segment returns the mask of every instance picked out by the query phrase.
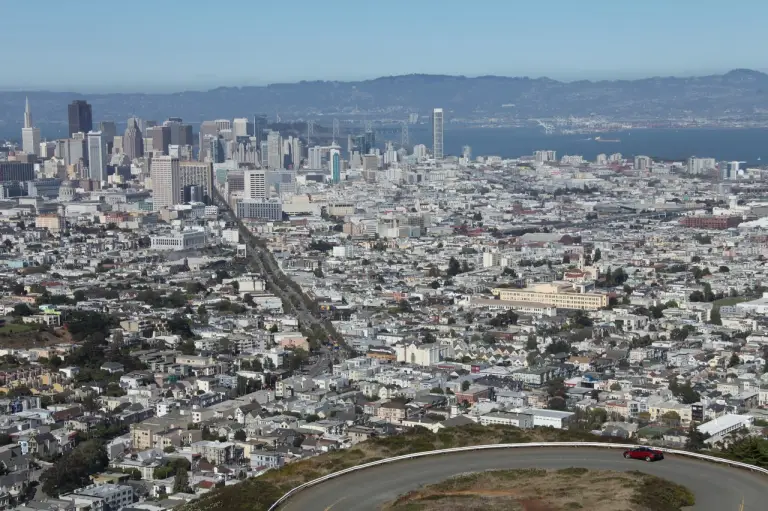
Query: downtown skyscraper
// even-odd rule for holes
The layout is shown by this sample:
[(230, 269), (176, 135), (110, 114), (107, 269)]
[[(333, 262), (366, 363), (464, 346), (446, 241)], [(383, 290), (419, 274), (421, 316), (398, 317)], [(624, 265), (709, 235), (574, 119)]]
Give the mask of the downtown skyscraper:
[(329, 164), (331, 176), (331, 180), (334, 185), (340, 183), (341, 177), (341, 154), (340, 150), (341, 148), (334, 143), (330, 148), (329, 157)]
[(123, 151), (130, 160), (142, 157), (144, 153), (143, 137), (135, 118), (129, 118), (123, 137)]
[(433, 110), (432, 121), (433, 143), (433, 157), (437, 160), (442, 160), (444, 157), (444, 114), (442, 108), (436, 108)]
[(82, 100), (74, 100), (68, 107), (68, 115), (69, 137), (71, 138), (73, 134), (78, 132), (87, 133), (93, 130), (92, 113), (92, 109), (90, 104)]
[(100, 131), (90, 131), (87, 136), (89, 176), (91, 180), (101, 183), (107, 181), (107, 145), (105, 135)]
[(22, 149), (24, 153), (40, 156), (40, 132), (39, 128), (35, 128), (33, 124), (30, 106), (28, 97), (25, 104), (24, 125), (22, 129)]

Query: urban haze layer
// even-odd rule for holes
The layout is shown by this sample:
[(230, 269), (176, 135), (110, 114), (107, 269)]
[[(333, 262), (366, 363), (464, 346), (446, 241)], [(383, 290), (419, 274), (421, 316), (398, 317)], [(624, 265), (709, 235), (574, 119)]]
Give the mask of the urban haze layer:
[[(22, 509), (230, 509), (236, 499), (254, 499), (252, 509), (268, 509), (266, 486), (253, 491), (252, 478), (280, 478), (281, 467), (338, 450), (364, 462), (366, 440), (435, 432), (442, 440), (463, 428), (502, 426), (532, 434), (551, 431), (580, 438), (697, 450), (765, 465), (768, 449), (768, 329), (766, 168), (696, 154), (677, 162), (611, 151), (616, 140), (601, 134), (621, 121), (586, 116), (527, 119), (545, 132), (573, 130), (589, 135), (606, 150), (592, 160), (544, 148), (515, 158), (446, 151), (444, 136), (454, 110), (438, 104), (425, 111), (404, 112), (394, 123), (339, 116), (322, 121), (243, 112), (242, 117), (186, 122), (183, 118), (105, 120), (85, 98), (66, 104), (65, 137), (44, 141), (35, 122), (33, 99), (17, 104), (24, 120), (19, 137), (0, 148), (1, 273), (0, 397), (0, 505)], [(428, 130), (430, 144), (410, 144), (409, 129)], [(232, 490), (229, 500), (204, 499)], [(742, 125), (733, 116), (716, 122)]]

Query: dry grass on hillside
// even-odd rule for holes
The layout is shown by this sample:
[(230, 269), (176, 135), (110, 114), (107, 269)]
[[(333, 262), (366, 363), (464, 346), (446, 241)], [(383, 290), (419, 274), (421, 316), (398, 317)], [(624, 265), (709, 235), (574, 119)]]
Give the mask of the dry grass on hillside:
[[(684, 488), (664, 480), (636, 472), (593, 471), (582, 468), (568, 468), (559, 470), (526, 469), (489, 471), (461, 476), (405, 494), (393, 502), (383, 507), (383, 511), (452, 511), (458, 509), (465, 511), (570, 511), (574, 510), (613, 511), (619, 509), (627, 511), (678, 511), (682, 506), (693, 505), (693, 495)], [(650, 487), (654, 488), (652, 496), (645, 496)]]

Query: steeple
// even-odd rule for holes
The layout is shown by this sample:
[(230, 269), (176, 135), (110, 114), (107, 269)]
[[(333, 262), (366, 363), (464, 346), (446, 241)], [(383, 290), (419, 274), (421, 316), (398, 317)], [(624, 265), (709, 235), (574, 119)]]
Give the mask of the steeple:
[(29, 101), (27, 96), (26, 101), (25, 109), (24, 122), (24, 128), (31, 128), (33, 127), (30, 106)]

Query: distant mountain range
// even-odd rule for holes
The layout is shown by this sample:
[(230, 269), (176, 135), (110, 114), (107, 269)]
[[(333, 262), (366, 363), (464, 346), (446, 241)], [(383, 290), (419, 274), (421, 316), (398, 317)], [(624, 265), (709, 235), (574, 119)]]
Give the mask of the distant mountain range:
[(546, 78), (484, 76), (471, 78), (461, 76), (415, 75), (394, 76), (356, 82), (314, 81), (253, 87), (222, 87), (207, 91), (193, 91), (164, 94), (117, 93), (88, 95), (62, 92), (0, 92), (0, 136), (18, 137), (23, 118), (24, 96), (29, 96), (35, 122), (49, 139), (66, 134), (67, 103), (74, 99), (87, 99), (93, 106), (94, 121), (113, 120), (122, 123), (132, 115), (160, 121), (173, 116), (194, 124), (206, 119), (242, 117), (262, 112), (274, 119), (277, 113), (284, 119), (309, 118), (330, 126), (332, 117), (405, 120), (409, 113), (428, 114), (434, 106), (446, 108), (446, 120), (497, 117), (512, 119), (526, 119), (543, 117), (603, 115), (615, 119), (639, 119), (658, 120), (683, 117), (729, 117), (745, 119), (763, 118), (768, 112), (768, 74), (739, 68), (725, 74), (696, 77), (658, 77), (634, 80), (562, 82)]

